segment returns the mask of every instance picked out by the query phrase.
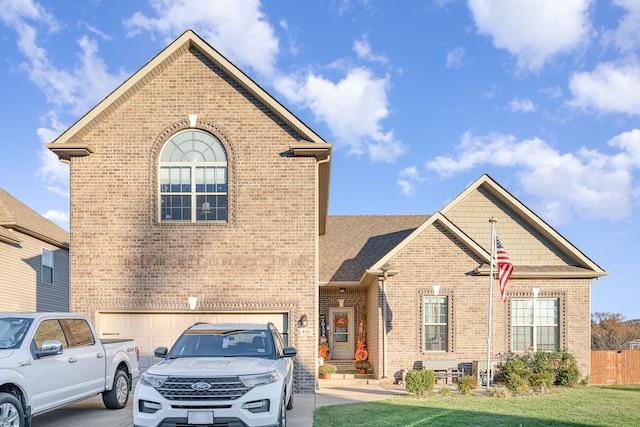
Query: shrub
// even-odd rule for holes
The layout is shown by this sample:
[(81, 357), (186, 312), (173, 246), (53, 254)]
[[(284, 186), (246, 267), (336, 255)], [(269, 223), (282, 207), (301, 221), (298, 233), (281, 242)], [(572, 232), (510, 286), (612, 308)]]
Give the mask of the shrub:
[(502, 363), (501, 371), (507, 388), (514, 393), (523, 393), (532, 387), (543, 392), (548, 387), (555, 385), (566, 386), (573, 386), (577, 384), (580, 376), (575, 358), (565, 350), (557, 350), (552, 353), (541, 351), (533, 353), (526, 352), (521, 358), (513, 358)]
[(565, 350), (556, 350), (552, 355), (556, 369), (555, 385), (570, 387), (575, 386), (578, 382), (580, 375), (575, 358)]
[(528, 377), (523, 377), (515, 373), (513, 373), (509, 375), (509, 378), (505, 377), (505, 384), (508, 390), (516, 394), (524, 394), (530, 390), (530, 383)]
[(319, 374), (322, 375), (329, 374), (333, 374), (337, 372), (337, 368), (335, 365), (329, 364), (324, 364), (319, 367)]
[(426, 394), (434, 389), (436, 380), (434, 370), (412, 370), (407, 371), (406, 378), (406, 390), (410, 393), (420, 395)]
[(458, 379), (457, 384), (458, 389), (461, 394), (466, 395), (470, 394), (477, 388), (478, 382), (477, 378), (474, 376), (464, 376)]
[(442, 395), (449, 395), (451, 393), (451, 389), (447, 387), (443, 387), (439, 390), (439, 394)]

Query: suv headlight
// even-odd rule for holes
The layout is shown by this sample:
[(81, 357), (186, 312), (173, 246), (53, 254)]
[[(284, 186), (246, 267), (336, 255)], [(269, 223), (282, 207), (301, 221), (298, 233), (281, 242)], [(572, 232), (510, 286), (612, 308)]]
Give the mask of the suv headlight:
[(156, 375), (147, 373), (143, 373), (140, 378), (140, 382), (141, 384), (155, 388), (160, 388), (164, 383), (169, 376), (163, 375)]
[(263, 374), (245, 375), (239, 377), (245, 386), (252, 388), (258, 386), (270, 384), (278, 381), (279, 377), (278, 373), (275, 371), (271, 371)]

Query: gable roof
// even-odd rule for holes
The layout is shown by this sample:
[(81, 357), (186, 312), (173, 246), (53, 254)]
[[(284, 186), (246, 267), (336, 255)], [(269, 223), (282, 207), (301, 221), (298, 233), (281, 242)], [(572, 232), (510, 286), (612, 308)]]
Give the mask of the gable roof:
[(453, 200), (439, 212), (433, 215), (395, 247), (376, 262), (365, 274), (377, 275), (395, 254), (407, 245), (426, 228), (437, 222), (446, 228), (468, 248), (478, 255), (485, 263), (474, 270), (476, 275), (490, 275), (490, 248), (485, 248), (477, 242), (462, 229), (451, 221), (446, 215), (473, 193), (482, 188), (492, 194), (511, 209), (518, 216), (518, 220), (523, 221), (530, 226), (554, 247), (570, 258), (573, 264), (553, 265), (520, 265), (514, 261), (514, 271), (512, 277), (517, 278), (597, 278), (608, 274), (550, 226), (491, 178), (486, 173)]
[(157, 75), (190, 49), (195, 49), (207, 58), (233, 80), (249, 92), (270, 111), (292, 128), (301, 138), (290, 146), (290, 152), (295, 156), (312, 156), (318, 160), (318, 185), (320, 233), (324, 232), (328, 210), (329, 186), (329, 176), (332, 145), (326, 142), (317, 134), (237, 67), (190, 29), (180, 36), (122, 84), (57, 138), (45, 146), (58, 155), (60, 160), (67, 162), (73, 157), (80, 157), (90, 155), (95, 151), (93, 147), (83, 141), (83, 137), (109, 116)]
[(40, 215), (28, 207), (0, 187), (0, 240), (12, 244), (17, 244), (21, 242), (20, 236), (13, 233), (14, 230), (59, 247), (64, 248), (68, 248), (69, 244), (69, 233), (64, 230), (51, 221)]
[[(455, 209), (458, 205), (473, 193), (482, 189), (490, 194), (502, 203), (521, 221), (537, 233), (553, 247), (558, 249), (561, 253), (568, 257), (573, 265), (559, 266), (538, 266), (541, 273), (549, 275), (554, 268), (558, 269), (558, 273), (569, 270), (582, 271), (581, 278), (585, 275), (589, 277), (600, 277), (608, 274), (599, 266), (553, 228), (505, 189), (488, 175), (484, 174), (447, 205), (440, 212), (445, 216)], [(513, 278), (529, 271), (530, 276), (537, 266), (529, 266), (525, 268), (521, 266), (519, 274), (515, 268)], [(488, 275), (488, 264), (486, 267)]]
[(491, 178), (486, 173), (437, 213), (430, 216), (329, 216), (327, 235), (320, 237), (320, 268), (319, 281), (322, 286), (330, 282), (334, 285), (341, 283), (364, 283), (368, 277), (376, 276), (388, 268), (391, 259), (427, 228), (437, 223), (443, 226), (467, 248), (477, 255), (484, 262), (473, 272), (478, 275), (488, 275), (491, 255), (490, 248), (486, 248), (473, 238), (462, 228), (447, 217), (450, 212), (480, 188), (489, 192), (507, 206), (519, 222), (525, 223), (569, 261), (552, 265), (522, 265), (514, 262), (513, 278), (597, 278), (608, 274), (555, 230)]

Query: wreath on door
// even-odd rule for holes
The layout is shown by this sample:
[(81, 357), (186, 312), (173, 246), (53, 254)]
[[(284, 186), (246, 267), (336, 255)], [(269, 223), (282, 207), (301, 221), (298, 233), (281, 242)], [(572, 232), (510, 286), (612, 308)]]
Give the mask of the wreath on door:
[(346, 315), (337, 315), (334, 320), (335, 326), (339, 328), (343, 328), (347, 327), (348, 323), (348, 319)]

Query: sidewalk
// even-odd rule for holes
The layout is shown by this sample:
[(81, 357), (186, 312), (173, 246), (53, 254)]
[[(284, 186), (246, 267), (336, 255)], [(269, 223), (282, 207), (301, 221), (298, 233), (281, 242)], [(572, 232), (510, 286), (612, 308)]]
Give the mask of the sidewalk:
[(315, 394), (294, 395), (294, 408), (288, 413), (287, 422), (288, 426), (293, 427), (312, 427), (313, 423), (313, 414), (316, 408), (332, 405), (363, 402), (389, 399), (395, 395), (407, 393), (403, 385), (385, 384), (374, 385), (367, 384), (332, 385), (323, 383)]

